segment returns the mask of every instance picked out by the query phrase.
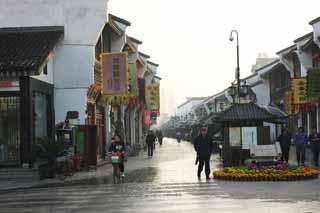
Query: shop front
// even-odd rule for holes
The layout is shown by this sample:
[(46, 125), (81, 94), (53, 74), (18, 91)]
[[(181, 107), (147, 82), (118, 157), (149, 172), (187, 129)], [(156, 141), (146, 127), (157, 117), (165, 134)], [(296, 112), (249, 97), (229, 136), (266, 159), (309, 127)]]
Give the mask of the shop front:
[(54, 48), (59, 42), (63, 36), (64, 28), (61, 26), (44, 26), (41, 27), (0, 28), (0, 113), (0, 166), (17, 166), (27, 162), (30, 165), (34, 162), (35, 158), (34, 148), (39, 138), (53, 138), (54, 134), (54, 88), (52, 83), (53, 67), (48, 68), (48, 64), (53, 56)]
[(0, 165), (18, 165), (22, 163), (30, 163), (34, 158), (32, 151), (38, 140), (38, 138), (52, 138), (54, 133), (54, 120), (53, 85), (28, 77), (20, 77), (18, 90), (14, 91), (10, 91), (11, 87), (2, 88), (0, 92)]

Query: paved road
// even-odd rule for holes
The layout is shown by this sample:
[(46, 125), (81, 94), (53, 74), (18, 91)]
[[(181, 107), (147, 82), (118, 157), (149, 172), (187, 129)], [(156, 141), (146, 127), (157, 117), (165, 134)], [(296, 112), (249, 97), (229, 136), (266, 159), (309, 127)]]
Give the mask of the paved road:
[[(194, 164), (194, 153), (191, 145), (186, 142), (178, 143), (170, 139), (165, 139), (163, 147), (157, 147), (153, 160), (143, 156), (142, 160), (148, 161), (147, 166), (129, 173), (126, 178), (127, 183), (122, 185), (105, 184), (36, 189), (22, 190), (4, 194), (0, 194), (0, 212), (125, 212), (232, 212), (249, 213), (254, 212), (265, 213), (284, 212), (303, 213), (320, 212), (320, 180), (297, 182), (253, 182), (249, 183), (237, 182), (229, 182), (213, 180), (208, 181), (196, 179), (196, 168)], [(212, 166), (214, 170), (216, 161), (212, 160)]]

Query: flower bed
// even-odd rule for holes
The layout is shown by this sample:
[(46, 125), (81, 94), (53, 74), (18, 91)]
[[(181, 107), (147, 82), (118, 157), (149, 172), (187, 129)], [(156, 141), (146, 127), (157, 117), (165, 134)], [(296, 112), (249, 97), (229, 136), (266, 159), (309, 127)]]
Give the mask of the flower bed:
[(240, 181), (291, 181), (302, 180), (313, 179), (318, 178), (319, 173), (316, 169), (300, 166), (298, 167), (287, 167), (279, 169), (280, 168), (260, 168), (254, 169), (242, 167), (228, 167), (224, 169), (212, 172), (215, 179), (225, 180)]

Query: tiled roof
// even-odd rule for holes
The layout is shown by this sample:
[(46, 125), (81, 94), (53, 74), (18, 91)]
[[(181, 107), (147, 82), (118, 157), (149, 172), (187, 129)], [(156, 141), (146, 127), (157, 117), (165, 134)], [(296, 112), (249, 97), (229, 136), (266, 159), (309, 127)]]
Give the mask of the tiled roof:
[(261, 107), (254, 103), (243, 103), (239, 104), (233, 104), (231, 107), (224, 111), (220, 113), (219, 117), (218, 115), (218, 120), (224, 122), (228, 122), (249, 121), (270, 121), (276, 118), (276, 116), (272, 114), (265, 109)]
[(41, 66), (42, 66), (57, 43), (62, 37), (64, 32), (63, 27), (57, 26), (50, 27), (31, 27), (9, 28), (0, 28), (0, 77), (14, 77), (30, 75), (35, 75), (39, 74)]

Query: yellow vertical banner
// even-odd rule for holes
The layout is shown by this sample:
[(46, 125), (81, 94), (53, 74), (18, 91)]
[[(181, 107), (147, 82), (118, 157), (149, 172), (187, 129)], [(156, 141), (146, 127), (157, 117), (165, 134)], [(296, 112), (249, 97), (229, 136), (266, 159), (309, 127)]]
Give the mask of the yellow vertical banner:
[(129, 90), (129, 95), (130, 97), (134, 97), (138, 95), (138, 79), (136, 65), (135, 63), (133, 64), (128, 64), (129, 80), (128, 78)]
[(307, 82), (306, 78), (294, 78), (293, 77), (292, 82), (293, 100), (294, 104), (304, 104), (308, 103), (307, 92)]
[(292, 96), (292, 92), (290, 91), (286, 91), (284, 97), (284, 106), (285, 112), (289, 115), (293, 114), (292, 113), (293, 108), (292, 105), (293, 107)]
[(146, 107), (148, 110), (155, 111), (159, 111), (160, 109), (160, 85), (158, 84), (146, 84)]

